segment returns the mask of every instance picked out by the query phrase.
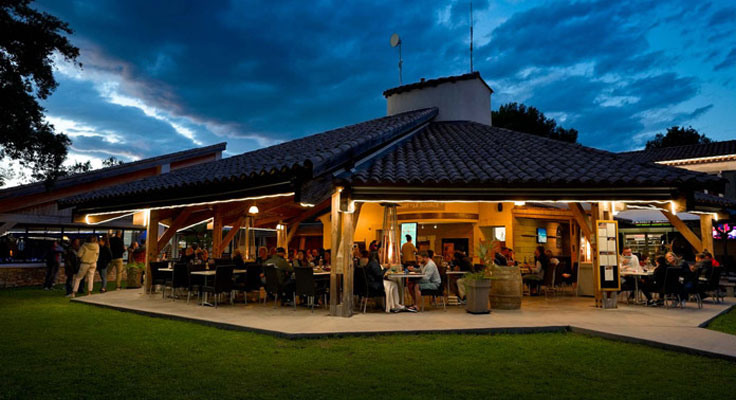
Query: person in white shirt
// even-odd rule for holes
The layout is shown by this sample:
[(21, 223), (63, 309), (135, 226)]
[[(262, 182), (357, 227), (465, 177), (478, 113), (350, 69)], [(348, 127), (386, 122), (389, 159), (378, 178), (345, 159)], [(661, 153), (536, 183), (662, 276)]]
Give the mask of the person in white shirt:
[[(641, 272), (642, 269), (639, 263), (638, 257), (632, 253), (631, 247), (623, 247), (620, 262), (620, 272)], [(635, 281), (639, 277), (633, 276), (627, 276), (623, 278), (621, 291), (629, 291), (629, 298), (633, 299), (636, 286)]]

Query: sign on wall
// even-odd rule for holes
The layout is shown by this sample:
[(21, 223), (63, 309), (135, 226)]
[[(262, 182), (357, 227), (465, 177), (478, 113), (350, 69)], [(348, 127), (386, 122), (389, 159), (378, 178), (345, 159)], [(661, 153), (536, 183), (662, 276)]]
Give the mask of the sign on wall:
[(604, 291), (620, 291), (620, 280), (618, 258), (618, 228), (617, 221), (607, 220), (597, 220), (596, 238), (599, 263), (598, 286), (599, 290)]

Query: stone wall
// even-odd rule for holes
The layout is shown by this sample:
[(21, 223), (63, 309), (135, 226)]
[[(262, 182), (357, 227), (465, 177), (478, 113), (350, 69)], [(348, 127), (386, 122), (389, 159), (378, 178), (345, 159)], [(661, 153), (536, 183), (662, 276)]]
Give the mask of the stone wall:
[[(45, 264), (31, 264), (22, 266), (10, 266), (8, 267), (0, 265), (0, 288), (35, 286), (42, 286), (44, 282), (46, 274), (46, 268)], [(65, 270), (63, 264), (59, 269), (56, 279), (56, 284), (64, 284), (66, 280)], [(115, 282), (115, 272), (110, 268), (107, 269), (108, 282)], [(95, 276), (95, 283), (101, 280), (99, 275), (96, 271)], [(124, 268), (123, 276), (123, 280), (127, 279)]]

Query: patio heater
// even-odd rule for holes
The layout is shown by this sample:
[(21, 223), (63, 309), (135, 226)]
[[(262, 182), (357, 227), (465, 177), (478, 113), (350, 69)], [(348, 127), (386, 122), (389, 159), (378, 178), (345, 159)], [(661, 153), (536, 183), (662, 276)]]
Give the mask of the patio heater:
[(254, 231), (250, 229), (253, 225), (253, 216), (247, 216), (244, 225), (237, 234), (237, 245), (241, 252), (244, 260), (255, 260), (257, 255), (257, 251), (255, 243), (255, 238)]
[(397, 211), (398, 204), (393, 203), (381, 203), (384, 209), (383, 227), (381, 241), (381, 247), (379, 250), (379, 260), (381, 265), (390, 267), (401, 265), (399, 246), (399, 229)]
[(277, 233), (277, 247), (283, 247), (286, 251), (288, 255), (287, 229), (287, 225), (282, 222), (279, 222), (276, 227)]

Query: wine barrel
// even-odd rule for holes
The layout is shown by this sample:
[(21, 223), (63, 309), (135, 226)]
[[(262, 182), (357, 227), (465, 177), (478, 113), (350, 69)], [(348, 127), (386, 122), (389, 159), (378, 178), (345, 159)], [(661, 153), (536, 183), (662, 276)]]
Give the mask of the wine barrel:
[(518, 266), (502, 266), (494, 265), (492, 268), (492, 276), (493, 278), (489, 297), (492, 309), (498, 309), (509, 310), (520, 309), (522, 296), (522, 280), (520, 271)]

